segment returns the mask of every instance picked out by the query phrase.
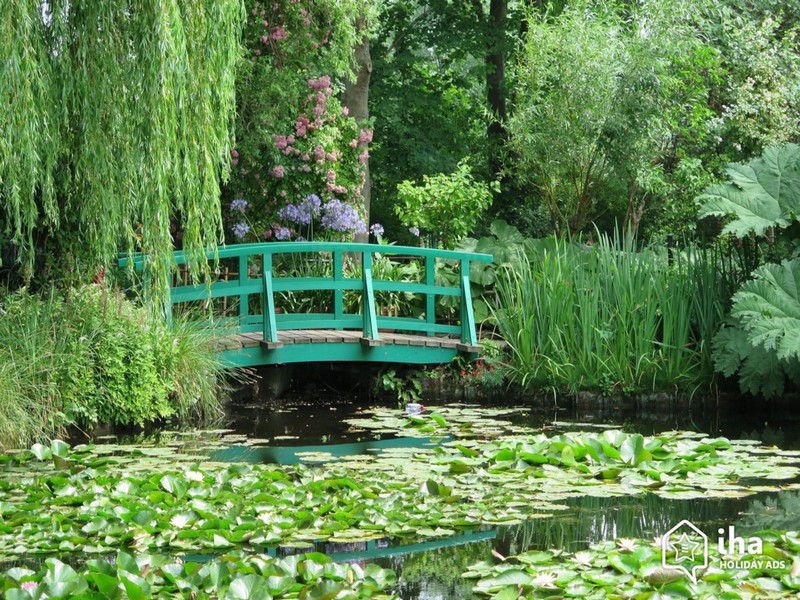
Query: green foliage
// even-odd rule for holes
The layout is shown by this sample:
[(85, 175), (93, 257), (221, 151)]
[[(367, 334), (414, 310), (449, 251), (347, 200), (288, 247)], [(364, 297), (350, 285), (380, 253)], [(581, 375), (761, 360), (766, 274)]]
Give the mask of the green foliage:
[(709, 186), (697, 199), (700, 204), (699, 217), (732, 215), (736, 217), (725, 225), (723, 232), (732, 234), (741, 239), (751, 233), (763, 237), (770, 228), (787, 228), (795, 222), (800, 214), (800, 145), (788, 144), (784, 146), (767, 148), (762, 155), (746, 164), (730, 164), (726, 170), (729, 179), (726, 183)]
[[(0, 226), (11, 238), (29, 278), (33, 273), (39, 240), (47, 239), (47, 249), (61, 261), (76, 260), (81, 271), (69, 275), (76, 277), (115, 263), (120, 251), (146, 250), (147, 293), (163, 302), (168, 288), (173, 246), (172, 223), (180, 226), (184, 251), (198, 259), (221, 238), (219, 187), (229, 164), (231, 120), (235, 112), (234, 81), (243, 11), (239, 0), (149, 3), (132, 12), (128, 3), (106, 0), (83, 4), (59, 0), (47, 3), (23, 0), (0, 14), (0, 63), (5, 64), (0, 90)], [(191, 261), (192, 273), (197, 276), (207, 263), (204, 259)]]
[(532, 16), (519, 69), (519, 93), (514, 114), (509, 121), (510, 145), (519, 158), (519, 174), (535, 185), (559, 232), (577, 233), (607, 210), (635, 229), (642, 216), (642, 201), (668, 133), (665, 111), (676, 80), (670, 74), (674, 59), (688, 43), (676, 23), (676, 17), (666, 10), (643, 10), (632, 18), (646, 28), (649, 21), (659, 21), (658, 30), (669, 29), (674, 39), (668, 46), (655, 29), (645, 36), (626, 24), (621, 11), (603, 3), (578, 3), (557, 16)]
[(169, 417), (209, 419), (218, 415), (221, 368), (210, 345), (210, 332), (185, 319), (176, 319), (172, 326), (116, 293), (94, 284), (72, 290), (65, 295), (52, 294), (39, 298), (22, 289), (6, 297), (2, 303), (3, 317), (0, 321), (0, 337), (4, 350), (0, 352), (0, 369), (8, 375), (0, 391), (7, 399), (0, 409), (0, 446), (14, 445), (48, 434), (71, 422), (85, 427), (107, 422), (123, 425), (140, 425)]
[[(371, 11), (371, 4), (352, 0), (320, 0), (312, 3), (281, 0), (274, 2), (247, 0), (247, 21), (244, 32), (247, 59), (241, 62), (237, 76), (237, 138), (231, 180), (225, 191), (227, 200), (244, 199), (249, 203), (246, 219), (235, 208), (225, 212), (227, 239), (257, 241), (274, 238), (287, 239), (289, 231), (283, 231), (276, 212), (287, 204), (298, 204), (314, 193), (325, 203), (333, 197), (362, 209), (361, 191), (372, 132), (367, 123), (357, 123), (342, 106), (337, 93), (343, 88), (340, 79), (352, 77), (352, 53), (360, 35), (356, 28), (357, 20)], [(292, 237), (309, 235), (297, 226), (291, 233)]]
[(398, 376), (394, 369), (386, 369), (379, 374), (374, 383), (373, 392), (377, 394), (389, 394), (395, 396), (399, 404), (403, 404), (411, 402), (419, 402), (421, 398), (422, 386), (416, 373), (408, 373), (402, 377)]
[(734, 296), (730, 317), (731, 325), (722, 328), (714, 339), (715, 363), (718, 370), (727, 376), (731, 376), (738, 371), (741, 390), (754, 394), (762, 394), (768, 397), (780, 396), (783, 392), (785, 379), (789, 378), (796, 384), (800, 384), (800, 258), (779, 264), (767, 264), (756, 270), (751, 281), (746, 282)]
[(114, 560), (92, 559), (75, 568), (56, 558), (47, 558), (37, 571), (22, 567), (15, 567), (0, 575), (0, 587), (8, 600), (21, 600), (33, 597), (56, 598), (122, 598), (141, 599), (155, 597), (207, 596), (231, 600), (261, 598), (278, 600), (302, 597), (311, 600), (324, 600), (345, 595), (353, 600), (384, 599), (389, 597), (382, 592), (394, 584), (396, 578), (393, 571), (371, 564), (364, 567), (336, 563), (325, 554), (313, 552), (277, 558), (266, 554), (228, 554), (200, 563), (157, 554), (132, 554), (120, 551)]
[[(392, 448), (322, 464), (220, 463), (222, 454), (194, 446), (194, 454), (181, 453), (175, 446), (81, 446), (69, 449), (62, 442), (0, 457), (8, 476), (0, 487), (0, 509), (5, 523), (0, 532), (0, 558), (22, 554), (95, 554), (133, 547), (140, 552), (181, 553), (242, 551), (257, 552), (269, 546), (293, 546), (313, 541), (352, 542), (392, 537), (407, 541), (452, 536), (457, 531), (473, 531), (483, 525), (512, 524), (566, 510), (575, 496), (690, 498), (743, 497), (762, 491), (777, 491), (799, 474), (797, 456), (782, 456), (752, 442), (711, 439), (692, 432), (668, 432), (649, 437), (615, 430), (554, 434), (532, 433), (502, 434), (491, 424), (483, 430), (480, 410), (463, 408), (421, 415), (397, 415), (395, 424), (375, 423), (383, 432), (405, 431), (409, 424), (421, 434), (451, 436), (449, 444), (419, 444), (411, 448)], [(58, 519), (58, 530), (53, 532), (52, 519)], [(464, 411), (461, 419), (450, 414)]]
[[(690, 255), (669, 266), (665, 257), (652, 251), (638, 252), (631, 237), (610, 239), (602, 235), (595, 245), (572, 244), (551, 239), (536, 242), (529, 255), (524, 255), (513, 265), (498, 273), (496, 285), (497, 298), (494, 315), (502, 337), (508, 342), (510, 351), (510, 374), (521, 385), (556, 389), (574, 393), (582, 389), (597, 389), (607, 392), (632, 392), (681, 388), (688, 389), (700, 383), (708, 383), (708, 374), (701, 366), (708, 351), (708, 326), (702, 328), (701, 323), (708, 322), (715, 326), (713, 307), (719, 299), (713, 296), (718, 287), (709, 285), (715, 271), (703, 273), (695, 264), (697, 260)], [(698, 285), (708, 285), (702, 296), (698, 296)]]
[(409, 181), (404, 181), (397, 186), (399, 204), (394, 207), (396, 213), (406, 227), (415, 228), (422, 232), (434, 235), (440, 245), (447, 248), (452, 247), (473, 230), (479, 218), (492, 202), (492, 192), (499, 192), (499, 183), (486, 184), (476, 181), (466, 160), (462, 160), (458, 165), (457, 169), (451, 174), (424, 175), (422, 185)]
[[(644, 598), (691, 598), (707, 600), (719, 598), (743, 598), (742, 589), (757, 598), (794, 598), (800, 588), (800, 561), (795, 557), (800, 549), (800, 538), (797, 530), (781, 531), (770, 529), (758, 533), (758, 546), (763, 552), (735, 561), (717, 545), (690, 534), (690, 544), (698, 544), (705, 549), (687, 563), (688, 556), (677, 557), (682, 544), (675, 542), (667, 555), (662, 554), (661, 540), (619, 539), (593, 544), (587, 549), (574, 552), (559, 550), (529, 550), (517, 556), (507, 557), (499, 564), (483, 561), (471, 566), (463, 577), (477, 580), (473, 592), (498, 600), (518, 598), (521, 592), (528, 597), (543, 596), (566, 597), (575, 596), (595, 600), (616, 596)], [(740, 562), (744, 565), (728, 566), (725, 562)], [(697, 581), (691, 581), (687, 574), (691, 571)]]
[[(782, 394), (786, 377), (799, 384), (800, 347), (797, 342), (800, 331), (800, 259), (795, 258), (778, 264), (770, 263), (757, 268), (734, 296), (728, 325), (722, 328), (714, 339), (714, 360), (716, 369), (729, 377), (738, 372), (742, 391), (773, 397)], [(796, 257), (798, 239), (796, 234), (800, 212), (800, 145), (788, 144), (784, 146), (767, 148), (762, 156), (744, 165), (733, 164), (728, 167), (729, 182), (711, 186), (699, 198), (701, 216), (734, 216), (723, 230), (739, 238), (750, 236), (767, 236), (775, 246)]]

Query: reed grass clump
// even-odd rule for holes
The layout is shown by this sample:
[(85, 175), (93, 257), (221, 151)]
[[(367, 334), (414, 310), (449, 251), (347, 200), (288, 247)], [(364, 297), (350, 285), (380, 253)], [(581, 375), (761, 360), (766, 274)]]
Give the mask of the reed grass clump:
[(720, 307), (717, 271), (711, 258), (696, 251), (680, 254), (671, 262), (663, 253), (651, 250), (639, 251), (632, 237), (602, 237), (592, 246), (556, 240), (536, 245), (513, 266), (502, 271), (498, 277), (495, 315), (500, 332), (509, 345), (511, 355), (509, 368), (512, 378), (525, 387), (546, 388), (568, 393), (584, 390), (599, 390), (605, 392), (638, 392), (689, 389), (708, 382), (710, 375), (710, 340), (719, 325), (724, 309)]

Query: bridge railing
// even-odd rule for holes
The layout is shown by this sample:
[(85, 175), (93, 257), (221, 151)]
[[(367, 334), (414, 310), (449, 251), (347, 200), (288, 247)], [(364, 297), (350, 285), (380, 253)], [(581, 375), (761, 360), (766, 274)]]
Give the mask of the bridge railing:
[[(469, 278), (470, 262), (492, 262), (492, 255), (416, 247), (328, 242), (271, 242), (267, 243), (231, 245), (219, 248), (217, 255), (221, 264), (235, 263), (226, 269), (226, 279), (198, 285), (177, 282), (171, 289), (171, 302), (173, 306), (216, 298), (238, 298), (238, 314), (233, 318), (240, 332), (262, 331), (268, 347), (279, 347), (278, 330), (317, 329), (360, 330), (366, 343), (380, 344), (380, 329), (389, 329), (433, 335), (444, 334), (459, 336), (462, 343), (473, 348), (477, 340)], [(387, 257), (424, 262), (417, 282), (376, 279), (374, 269)], [(376, 298), (389, 294), (419, 295), (422, 299), (422, 311), (419, 318), (378, 313)], [(288, 296), (320, 292), (329, 294), (333, 297), (325, 312), (284, 312), (277, 301)], [(460, 324), (436, 322), (437, 296), (449, 296), (460, 299)], [(324, 264), (324, 269), (304, 269), (301, 265), (314, 263), (301, 257), (308, 254), (317, 255), (317, 265)], [(187, 263), (183, 253), (176, 251), (175, 258), (178, 265)], [(354, 294), (357, 298), (358, 312), (352, 312)], [(445, 271), (452, 277), (442, 276)]]

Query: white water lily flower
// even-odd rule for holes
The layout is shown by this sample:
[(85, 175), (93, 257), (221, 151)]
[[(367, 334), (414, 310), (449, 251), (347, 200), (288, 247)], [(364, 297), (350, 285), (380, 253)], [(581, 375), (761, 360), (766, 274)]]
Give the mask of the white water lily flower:
[(555, 574), (547, 572), (542, 572), (533, 577), (532, 583), (536, 586), (542, 588), (549, 588), (551, 589), (556, 588), (555, 582), (557, 578)]
[(631, 552), (635, 551), (636, 547), (636, 540), (631, 538), (620, 538), (616, 540), (617, 545), (621, 551), (626, 552)]
[(185, 473), (186, 479), (190, 481), (199, 482), (203, 480), (203, 474), (197, 471), (190, 470)]
[(571, 560), (577, 564), (583, 566), (591, 566), (593, 559), (593, 555), (589, 552), (585, 551), (581, 551), (574, 554)]
[(170, 520), (170, 524), (174, 527), (180, 529), (186, 527), (190, 520), (188, 516), (184, 514), (178, 514), (173, 516)]

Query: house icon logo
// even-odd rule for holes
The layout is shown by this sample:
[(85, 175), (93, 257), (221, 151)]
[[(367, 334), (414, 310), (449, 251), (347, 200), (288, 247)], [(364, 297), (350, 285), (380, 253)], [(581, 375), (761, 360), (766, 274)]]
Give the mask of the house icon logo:
[(696, 584), (698, 571), (703, 572), (708, 568), (709, 561), (708, 544), (708, 537), (701, 530), (688, 520), (682, 520), (663, 535), (661, 539), (662, 561), (662, 567), (667, 568), (677, 569), (683, 572)]

